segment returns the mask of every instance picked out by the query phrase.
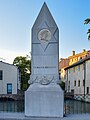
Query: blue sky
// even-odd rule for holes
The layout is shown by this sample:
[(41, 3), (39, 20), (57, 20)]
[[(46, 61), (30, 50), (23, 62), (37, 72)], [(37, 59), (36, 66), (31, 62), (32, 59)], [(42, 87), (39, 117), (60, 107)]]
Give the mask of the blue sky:
[(31, 52), (31, 29), (38, 14), (44, 2), (46, 2), (47, 6), (48, 6), (50, 11), (54, 18), (59, 29), (59, 58), (63, 57), (65, 58), (71, 55), (72, 50), (75, 50), (77, 54), (78, 53), (80, 52), (84, 49), (89, 50), (90, 48), (90, 43), (87, 38), (87, 33), (86, 35), (87, 30), (90, 26), (90, 25), (84, 25), (84, 21), (86, 18), (90, 18), (90, 0), (0, 0), (0, 57), (4, 59), (5, 59), (6, 62), (8, 62), (12, 63), (13, 59), (17, 56), (20, 55), (24, 55), (28, 54), (29, 55), (30, 50)]

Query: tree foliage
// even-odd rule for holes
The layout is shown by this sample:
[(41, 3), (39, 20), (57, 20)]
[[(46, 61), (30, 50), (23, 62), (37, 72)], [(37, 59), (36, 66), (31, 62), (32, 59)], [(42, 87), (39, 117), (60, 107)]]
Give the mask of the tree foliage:
[(30, 76), (31, 66), (31, 60), (28, 59), (28, 57), (17, 56), (14, 60), (13, 63), (15, 65), (18, 67), (21, 74), (21, 88), (22, 90), (26, 90), (28, 86), (28, 81)]
[(59, 85), (61, 86), (62, 90), (65, 90), (65, 82), (61, 81), (61, 83)]
[(87, 18), (84, 22), (84, 24), (89, 24), (90, 22), (90, 18)]
[[(90, 24), (90, 18), (87, 18), (84, 22), (84, 24)], [(88, 39), (90, 39), (90, 30), (89, 28), (87, 32), (88, 36)]]

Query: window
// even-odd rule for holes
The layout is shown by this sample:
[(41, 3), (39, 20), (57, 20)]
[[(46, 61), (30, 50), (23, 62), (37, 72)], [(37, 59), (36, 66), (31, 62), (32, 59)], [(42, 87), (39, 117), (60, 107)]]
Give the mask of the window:
[(74, 82), (74, 86), (76, 86), (76, 79)]
[(89, 94), (89, 87), (87, 87), (87, 94)]
[(75, 72), (75, 66), (73, 69), (73, 72)]
[(0, 70), (0, 80), (3, 80), (3, 72), (4, 71)]
[(71, 93), (74, 93), (74, 89), (71, 89)]
[(69, 74), (71, 71), (71, 69), (69, 69)]
[(68, 86), (70, 86), (70, 80), (68, 83)]
[(78, 69), (80, 72), (80, 66), (79, 64)]
[(12, 93), (12, 84), (10, 83), (8, 84), (7, 85), (7, 93), (10, 94)]
[(83, 80), (83, 86), (85, 86), (85, 80)]
[(79, 58), (82, 59), (82, 57)]
[(70, 81), (68, 81), (68, 92), (70, 92)]
[(85, 63), (83, 63), (83, 70), (85, 70)]
[(78, 87), (80, 87), (80, 80), (78, 80)]

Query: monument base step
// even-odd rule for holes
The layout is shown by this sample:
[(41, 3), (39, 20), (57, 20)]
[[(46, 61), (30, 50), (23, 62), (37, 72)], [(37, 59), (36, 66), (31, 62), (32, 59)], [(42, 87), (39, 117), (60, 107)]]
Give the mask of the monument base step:
[(64, 105), (64, 95), (62, 90), (59, 85), (55, 84), (56, 83), (52, 84), (54, 83), (48, 85), (44, 85), (36, 84), (37, 83), (30, 85), (30, 86), (26, 92), (25, 93), (25, 116), (38, 117), (63, 117)]

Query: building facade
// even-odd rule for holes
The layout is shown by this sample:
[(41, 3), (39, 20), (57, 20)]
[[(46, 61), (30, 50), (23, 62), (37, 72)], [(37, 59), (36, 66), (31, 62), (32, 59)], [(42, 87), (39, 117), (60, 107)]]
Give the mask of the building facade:
[(72, 55), (68, 57), (69, 61), (69, 65), (71, 65), (75, 63), (81, 59), (83, 59), (90, 55), (90, 50), (86, 51), (84, 48), (83, 51), (81, 53), (75, 54), (75, 51), (72, 51)]
[[(76, 95), (79, 95), (83, 97), (85, 97), (90, 100), (89, 96), (90, 92), (90, 56), (89, 56), (85, 58), (80, 60), (80, 61), (77, 62), (65, 68), (66, 74), (66, 91), (69, 92), (73, 92), (75, 96)], [(86, 97), (87, 94), (89, 97)]]
[(65, 73), (66, 75), (64, 68), (65, 70), (65, 67), (69, 66), (69, 59), (67, 58), (61, 58), (59, 62), (59, 72), (61, 81), (65, 82)]
[(20, 91), (20, 82), (19, 75), (19, 71), (17, 67), (13, 65), (0, 61), (0, 94), (17, 94), (18, 88)]
[(59, 62), (59, 71), (60, 77), (62, 81), (65, 81), (65, 75), (66, 73), (64, 69), (69, 66), (79, 61), (80, 60), (85, 58), (90, 55), (90, 50), (86, 51), (84, 48), (83, 51), (80, 53), (76, 54), (75, 51), (72, 51), (72, 55), (67, 58), (61, 58)]

